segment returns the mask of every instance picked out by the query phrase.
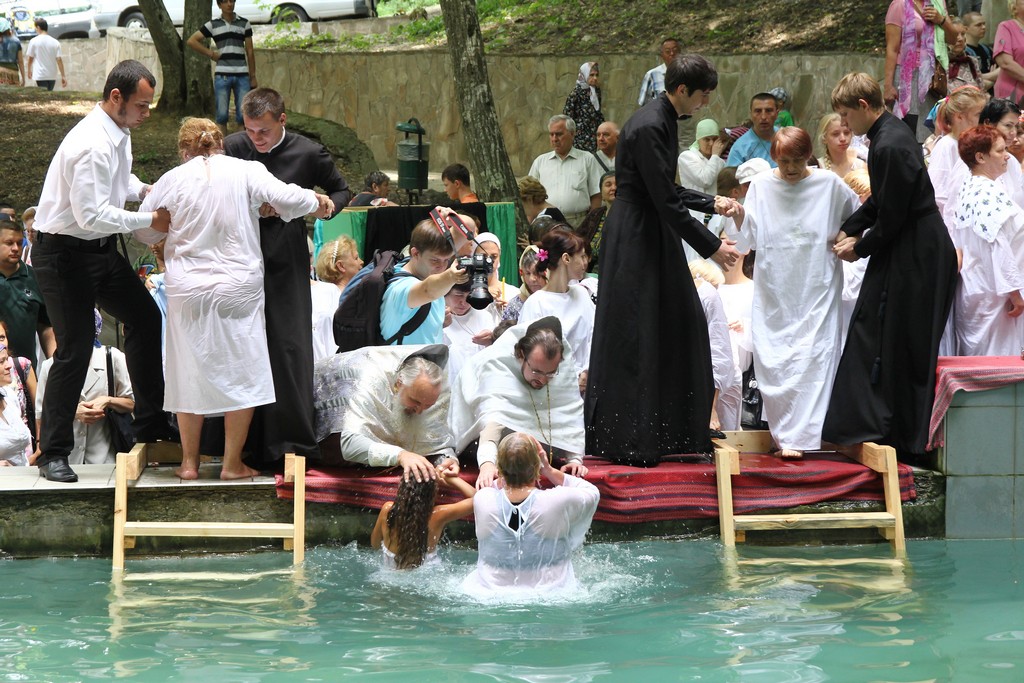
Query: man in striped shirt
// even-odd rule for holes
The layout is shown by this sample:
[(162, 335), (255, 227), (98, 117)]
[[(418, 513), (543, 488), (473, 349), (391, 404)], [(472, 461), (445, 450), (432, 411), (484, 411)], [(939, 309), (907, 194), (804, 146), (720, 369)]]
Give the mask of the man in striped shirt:
[[(253, 33), (249, 21), (235, 14), (235, 0), (216, 0), (222, 13), (220, 18), (212, 19), (189, 37), (187, 44), (190, 48), (208, 57), (216, 62), (214, 81), (216, 101), (216, 121), (226, 132), (229, 98), (234, 93), (236, 123), (241, 126), (243, 119), (241, 107), (242, 99), (249, 90), (258, 87), (252, 37)], [(214, 41), (215, 49), (208, 48), (210, 38)]]

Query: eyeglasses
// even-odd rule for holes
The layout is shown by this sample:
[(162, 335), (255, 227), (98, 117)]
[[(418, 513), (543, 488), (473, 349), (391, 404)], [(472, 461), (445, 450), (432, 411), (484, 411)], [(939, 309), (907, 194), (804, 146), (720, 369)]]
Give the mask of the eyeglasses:
[(558, 373), (558, 369), (547, 373), (537, 370), (531, 366), (528, 360), (524, 359), (524, 362), (527, 368), (535, 375), (540, 377), (544, 377), (550, 379), (554, 378)]

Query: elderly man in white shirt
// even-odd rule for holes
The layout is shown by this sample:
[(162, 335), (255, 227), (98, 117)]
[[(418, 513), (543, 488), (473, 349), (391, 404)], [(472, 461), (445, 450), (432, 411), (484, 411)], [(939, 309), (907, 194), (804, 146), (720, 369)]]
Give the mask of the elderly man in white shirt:
[(90, 363), (94, 333), (93, 308), (98, 305), (124, 323), (127, 365), (135, 392), (136, 404), (134, 427), (140, 442), (170, 437), (170, 428), (162, 409), (164, 390), (161, 353), (161, 316), (157, 306), (127, 260), (117, 252), (114, 235), (144, 228), (167, 232), (170, 214), (164, 209), (142, 213), (124, 210), (124, 202), (138, 200), (149, 189), (131, 173), (132, 154), (129, 131), (147, 119), (154, 95), (155, 76), (139, 62), (127, 59), (114, 67), (105, 84), (102, 102), (70, 131), (60, 145), (47, 171), (36, 216), (37, 241), (33, 251), (36, 275), (53, 324), (57, 346), (42, 415), (40, 474), (53, 481), (74, 482), (78, 478), (67, 462), (75, 443), (73, 426), (79, 395)]
[(315, 434), (324, 464), (358, 464), (373, 467), (402, 466), (404, 478), (420, 481), (459, 471), (454, 449), (454, 439), (448, 425), (449, 393), (444, 369), (448, 359), (448, 349), (442, 345), (399, 345), (367, 347), (335, 355), (316, 363), (314, 379)]
[(556, 115), (549, 119), (548, 128), (552, 151), (538, 156), (532, 164), (528, 175), (538, 179), (548, 192), (548, 201), (558, 208), (573, 227), (578, 226), (589, 210), (601, 206), (600, 183), (601, 170), (594, 155), (573, 146), (576, 127), (574, 120), (564, 115)]

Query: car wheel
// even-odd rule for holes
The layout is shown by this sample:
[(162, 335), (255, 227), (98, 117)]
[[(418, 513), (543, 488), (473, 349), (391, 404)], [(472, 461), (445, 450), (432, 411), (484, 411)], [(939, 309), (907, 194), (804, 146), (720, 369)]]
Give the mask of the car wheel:
[(287, 4), (276, 7), (272, 16), (272, 23), (295, 22), (308, 22), (309, 18), (306, 12), (300, 7), (296, 5)]
[(144, 16), (141, 12), (132, 12), (125, 16), (121, 26), (128, 28), (147, 28), (148, 26)]

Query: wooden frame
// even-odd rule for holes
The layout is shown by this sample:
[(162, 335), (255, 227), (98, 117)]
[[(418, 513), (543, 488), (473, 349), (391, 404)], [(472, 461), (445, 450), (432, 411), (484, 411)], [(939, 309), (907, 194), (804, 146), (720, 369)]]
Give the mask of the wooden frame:
[(125, 549), (134, 547), (136, 536), (281, 538), (284, 542), (284, 549), (293, 551), (293, 564), (298, 565), (304, 560), (305, 488), (305, 458), (291, 454), (285, 456), (285, 480), (294, 482), (293, 521), (289, 523), (197, 522), (161, 522), (127, 521), (127, 514), (129, 482), (135, 482), (141, 475), (152, 457), (163, 457), (168, 445), (138, 443), (127, 453), (118, 453), (116, 457), (115, 476), (113, 571), (118, 572), (124, 571)]
[(867, 443), (842, 454), (877, 472), (882, 476), (886, 512), (861, 512), (806, 514), (752, 514), (738, 515), (734, 513), (732, 490), (732, 476), (740, 474), (740, 453), (768, 453), (770, 446), (770, 434), (766, 431), (727, 431), (725, 440), (716, 440), (715, 460), (721, 536), (724, 545), (731, 549), (738, 542), (744, 542), (746, 530), (822, 529), (837, 528), (875, 528), (888, 540), (895, 551), (901, 554), (906, 550), (896, 451), (890, 447)]

